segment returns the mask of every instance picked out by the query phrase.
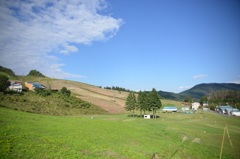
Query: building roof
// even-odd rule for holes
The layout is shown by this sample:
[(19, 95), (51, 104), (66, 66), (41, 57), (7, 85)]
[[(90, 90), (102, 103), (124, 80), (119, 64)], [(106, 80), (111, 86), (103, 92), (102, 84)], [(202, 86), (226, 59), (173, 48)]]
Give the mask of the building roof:
[(232, 108), (232, 106), (219, 106), (219, 108)]
[(162, 109), (178, 109), (175, 107), (165, 107)]
[(38, 83), (35, 83), (27, 82), (33, 85), (33, 87), (38, 88), (44, 88), (46, 87)]

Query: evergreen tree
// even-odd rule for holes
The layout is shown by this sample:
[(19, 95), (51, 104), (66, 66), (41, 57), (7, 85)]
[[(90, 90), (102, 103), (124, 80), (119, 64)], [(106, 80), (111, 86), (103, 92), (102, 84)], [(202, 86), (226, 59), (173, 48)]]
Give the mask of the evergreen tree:
[(144, 113), (145, 115), (145, 111), (149, 110), (148, 105), (148, 94), (145, 92), (143, 92), (142, 95), (142, 99), (143, 101), (141, 106)]
[(142, 111), (143, 111), (145, 115), (145, 111), (150, 109), (148, 109), (147, 98), (147, 93), (145, 92), (140, 91), (138, 95), (137, 106), (139, 111), (140, 109), (140, 117), (142, 117)]
[(186, 96), (184, 100), (184, 102), (191, 102), (191, 98), (188, 96)]
[(143, 103), (142, 93), (143, 95), (142, 91), (140, 91), (137, 98), (137, 110), (140, 110), (140, 117), (142, 117), (142, 109), (143, 105), (142, 107)]
[(156, 118), (156, 110), (161, 108), (162, 107), (162, 103), (161, 102), (160, 97), (155, 88), (153, 88), (151, 92), (150, 92), (148, 96), (148, 100), (149, 110), (152, 110), (153, 112), (153, 118)]
[(131, 112), (131, 110), (134, 115), (134, 111), (136, 108), (137, 102), (136, 101), (136, 97), (134, 93), (132, 92), (130, 92), (127, 98), (127, 100), (125, 104), (125, 108), (126, 110)]
[(202, 96), (204, 97), (201, 97), (200, 102), (201, 105), (203, 105), (203, 103), (208, 101), (208, 98), (206, 96)]

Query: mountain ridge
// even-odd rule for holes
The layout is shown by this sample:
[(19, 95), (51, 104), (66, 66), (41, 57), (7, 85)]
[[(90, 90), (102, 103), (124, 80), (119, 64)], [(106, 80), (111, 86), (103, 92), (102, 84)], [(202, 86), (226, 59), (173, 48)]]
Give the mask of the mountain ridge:
[(198, 84), (191, 88), (187, 90), (183, 91), (179, 93), (168, 92), (162, 91), (158, 91), (159, 95), (164, 98), (176, 100), (184, 100), (185, 97), (188, 96), (192, 98), (198, 99), (198, 101), (201, 97), (205, 96), (210, 93), (221, 90), (231, 90), (240, 91), (240, 84), (230, 83), (200, 83), (202, 84)]

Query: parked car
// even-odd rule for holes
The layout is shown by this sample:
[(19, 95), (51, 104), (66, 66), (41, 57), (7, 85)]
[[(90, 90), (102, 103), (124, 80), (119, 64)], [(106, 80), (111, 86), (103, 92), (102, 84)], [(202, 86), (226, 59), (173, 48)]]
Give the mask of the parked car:
[(240, 110), (232, 110), (231, 112), (230, 110), (230, 115), (235, 116), (240, 116)]
[(231, 115), (230, 112), (233, 111), (238, 111), (238, 109), (236, 108), (226, 108), (225, 110), (226, 114)]
[(219, 106), (218, 108), (218, 112), (222, 114), (226, 114), (227, 113), (226, 110), (231, 109), (233, 109), (232, 106)]

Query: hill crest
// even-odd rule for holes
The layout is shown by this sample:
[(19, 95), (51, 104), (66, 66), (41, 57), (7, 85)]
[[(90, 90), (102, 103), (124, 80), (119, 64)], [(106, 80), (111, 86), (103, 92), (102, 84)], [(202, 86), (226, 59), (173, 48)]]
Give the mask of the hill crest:
[(210, 93), (221, 90), (231, 90), (240, 91), (240, 84), (230, 83), (204, 83), (196, 85), (195, 86), (189, 89), (179, 93), (175, 93), (169, 92), (160, 91), (158, 92), (161, 97), (176, 100), (184, 100), (185, 97), (188, 96), (192, 98), (199, 99), (204, 96), (205, 96)]

